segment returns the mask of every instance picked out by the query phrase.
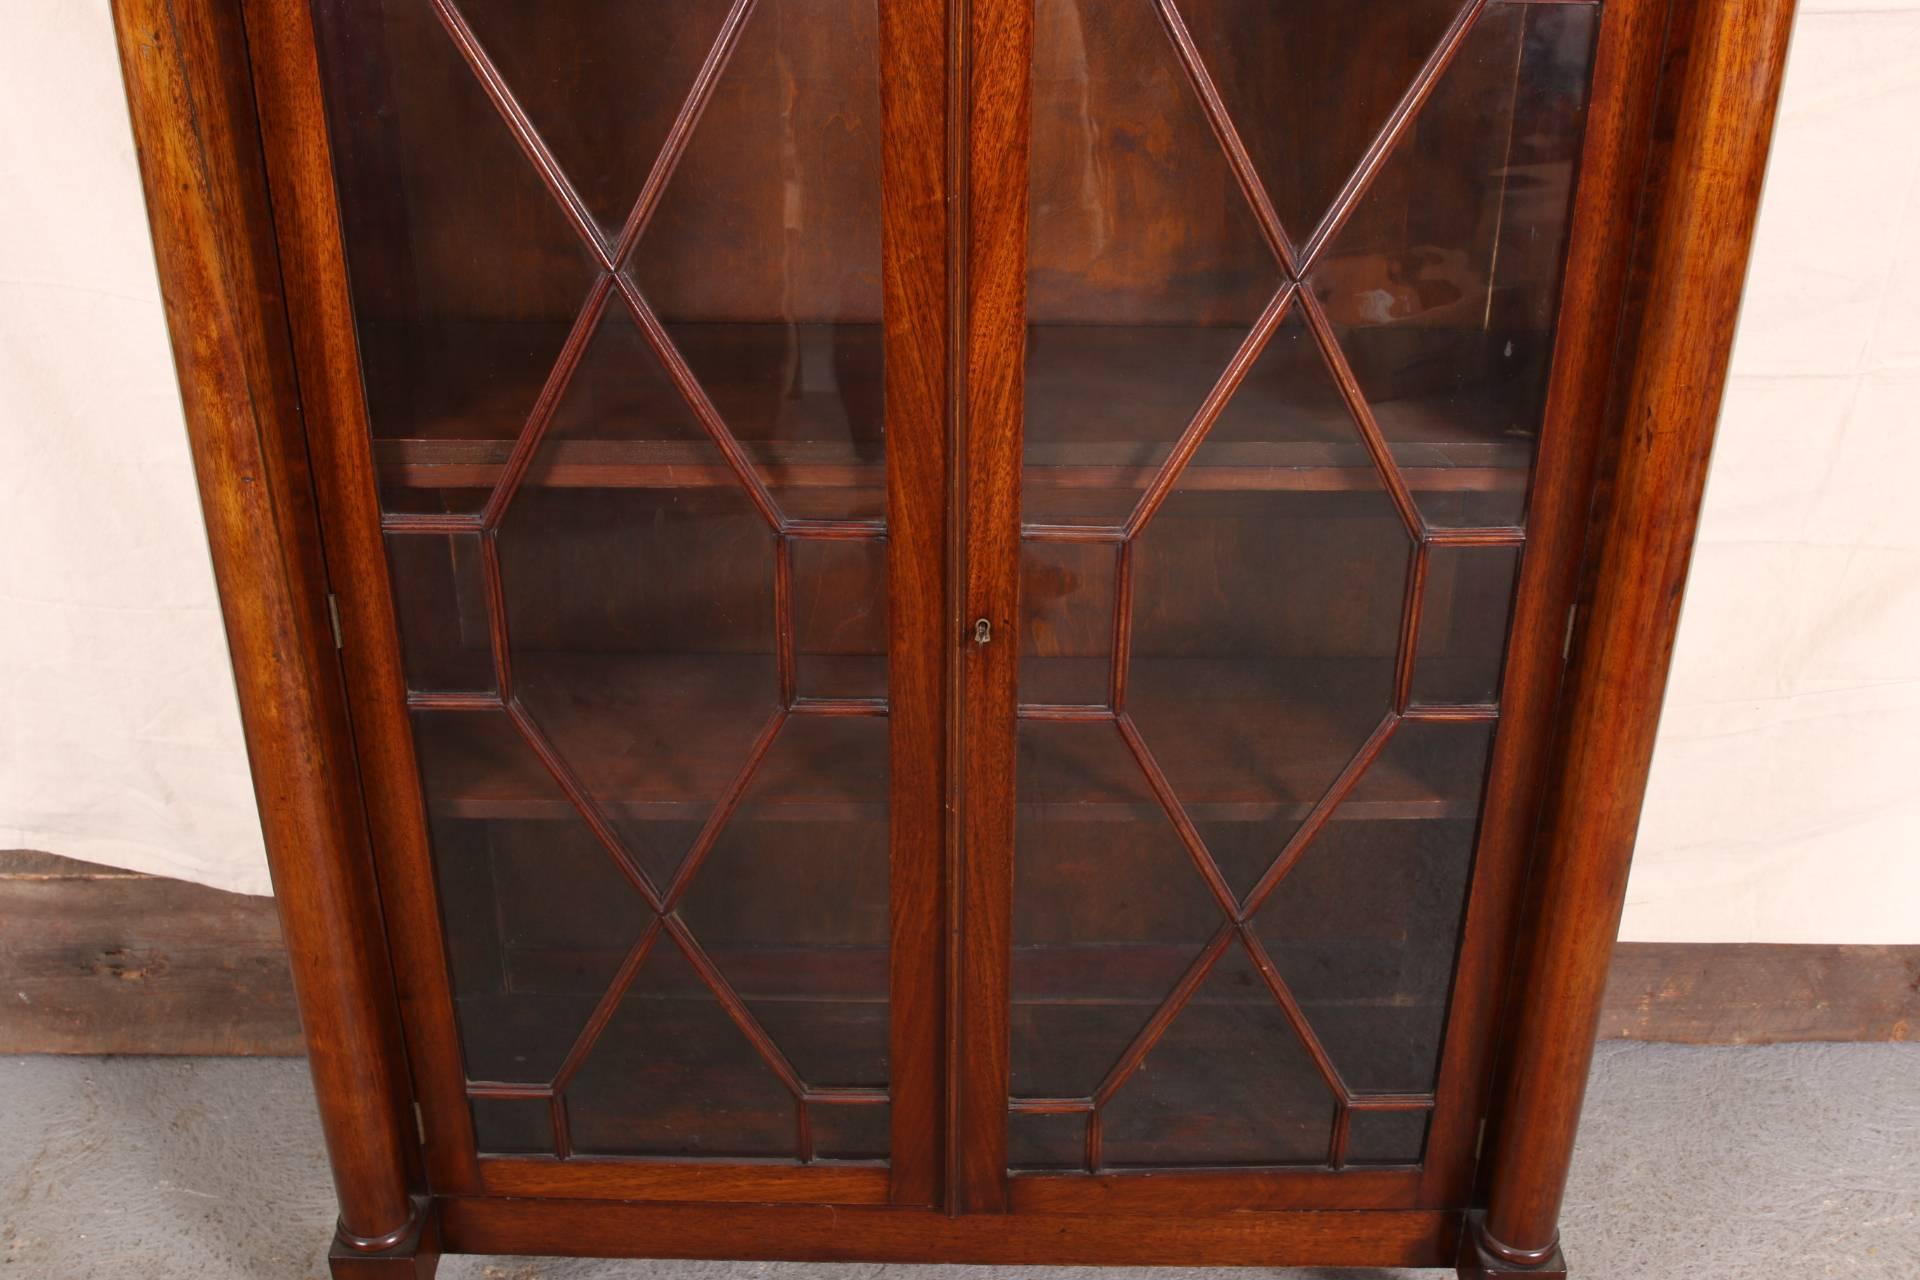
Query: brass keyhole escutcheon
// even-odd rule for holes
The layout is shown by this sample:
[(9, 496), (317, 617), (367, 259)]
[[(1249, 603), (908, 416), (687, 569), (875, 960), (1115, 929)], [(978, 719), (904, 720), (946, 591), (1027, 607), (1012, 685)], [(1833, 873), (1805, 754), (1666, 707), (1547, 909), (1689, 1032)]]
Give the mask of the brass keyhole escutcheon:
[(981, 618), (975, 622), (973, 630), (973, 641), (979, 645), (985, 645), (991, 642), (991, 625), (989, 619)]

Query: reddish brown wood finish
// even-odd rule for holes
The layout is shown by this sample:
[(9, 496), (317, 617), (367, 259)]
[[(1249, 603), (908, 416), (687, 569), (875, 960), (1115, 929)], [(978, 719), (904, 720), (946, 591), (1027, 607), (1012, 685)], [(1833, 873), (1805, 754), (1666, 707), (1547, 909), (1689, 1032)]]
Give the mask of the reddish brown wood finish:
[(376, 507), (361, 378), (319, 81), (314, 31), (308, 6), (242, 0), (269, 181), (275, 193), (274, 220), (315, 484), (325, 521), (326, 557), (337, 597), (345, 668), (366, 818), (375, 848), (380, 900), (388, 920), (387, 944), (401, 1003), (415, 1102), (425, 1130), (428, 1182), (436, 1193), (479, 1190), (471, 1116), (465, 1102), (447, 963), (430, 860), (418, 768), (403, 713), (406, 695)]
[(353, 745), (327, 613), (327, 588), (271, 231), (256, 115), (239, 12), (228, 3), (125, 0), (113, 9), (166, 304), (272, 871), (341, 1208), (338, 1247), (349, 1254), (381, 1251), (422, 1230), (409, 1185), (417, 1154), (406, 1121), (409, 1089), (355, 769)]
[(1210, 1215), (1089, 1213), (942, 1214), (916, 1210), (790, 1205), (714, 1205), (687, 1212), (668, 1205), (462, 1198), (442, 1202), (441, 1219), (445, 1247), (452, 1252), (622, 1256), (640, 1246), (652, 1257), (985, 1263), (1007, 1265), (1261, 1266), (1451, 1266), (1459, 1234), (1459, 1215), (1440, 1211), (1227, 1213)]
[[(1688, 4), (1680, 128), (1638, 260), (1645, 283), (1604, 506), (1561, 719), (1561, 651), (1603, 428), (1669, 6), (1666, 0), (1610, 0), (1605, 12), (1529, 528), (1433, 528), (1416, 494), (1507, 483), (1495, 466), (1413, 470), (1395, 459), (1319, 299), (1295, 284), (1347, 225), (1484, 4), (1465, 4), (1318, 227), (1290, 243), (1176, 4), (1154, 6), (1286, 279), (1212, 396), (1152, 473), (1095, 459), (1066, 486), (1138, 485), (1139, 502), (1124, 528), (1028, 527), (1028, 540), (1112, 550), (1117, 610), (1108, 624), (1111, 709), (1016, 703), (1032, 6), (1020, 0), (904, 0), (881, 4), (888, 521), (788, 519), (631, 279), (604, 276), (560, 361), (559, 386), (602, 308), (630, 312), (720, 451), (690, 487), (737, 484), (777, 536), (779, 708), (671, 880), (629, 875), (656, 910), (675, 908), (782, 725), (802, 716), (890, 716), (892, 1161), (774, 1165), (476, 1157), (376, 497), (381, 471), (370, 437), (308, 6), (267, 0), (119, 0), (122, 50), (254, 763), (342, 1206), (337, 1275), (427, 1275), (440, 1242), (467, 1251), (1034, 1263), (1444, 1265), (1472, 1274), (1551, 1273), (1553, 1234), (1725, 361), (1791, 6), (1782, 0)], [(1220, 913), (1210, 941), (1090, 1097), (1021, 1100), (1024, 1111), (1086, 1116), (1087, 1167), (1101, 1166), (1099, 1107), (1136, 1071), (1228, 948), (1244, 948), (1337, 1102), (1327, 1168), (1007, 1175), (1008, 1027), (1016, 718), (1109, 722), (1188, 851)], [(1365, 460), (1245, 455), (1200, 486), (1226, 498), (1272, 488), (1338, 493), (1375, 468), (1412, 537), (1390, 711), (1327, 790), (1202, 796), (1240, 814), (1295, 806), (1301, 827), (1243, 897), (1226, 884), (1172, 784), (1180, 744), (1143, 738), (1126, 708), (1136, 573), (1131, 540), (1174, 487), (1261, 343), (1298, 307), (1359, 427)], [(1502, 720), (1437, 1086), (1432, 1094), (1354, 1094), (1248, 924), (1403, 723)], [(800, 697), (794, 542), (885, 538), (890, 579), (889, 698)], [(1499, 704), (1418, 704), (1411, 693), (1437, 547), (1521, 545), (1527, 546)], [(480, 626), (493, 634), (498, 694), (415, 694), (438, 713), (505, 708), (573, 807), (594, 822), (584, 787), (516, 698), (494, 529), (532, 465), (537, 430), (512, 448), (468, 448), (456, 464), (503, 483), (480, 513), (389, 516), (388, 529), (464, 530), (479, 542)], [(741, 0), (673, 125), (667, 154), (617, 233), (602, 231), (452, 3), (430, 1), (603, 271), (637, 242), (752, 5)], [(797, 1099), (814, 1097), (732, 982), (813, 981), (823, 967), (743, 966), (667, 914), (635, 943), (560, 1071), (576, 1071), (650, 947), (678, 950)], [(1344, 1169), (1350, 1114), (1432, 1111), (1424, 1166)], [(644, 450), (579, 455), (541, 482), (659, 485), (679, 462)], [(1459, 1247), (1495, 1054), (1508, 1082), (1488, 1161), (1489, 1226)], [(564, 1108), (552, 1086), (477, 1082), (475, 1097), (553, 1099), (559, 1154), (568, 1155)], [(796, 463), (811, 483), (872, 489), (876, 476), (837, 457)], [(1530, 913), (1519, 906), (1540, 795), (1549, 799)], [(1451, 817), (1446, 799), (1413, 788), (1373, 803)], [(399, 471), (449, 465), (438, 441), (406, 441)], [(494, 778), (473, 803), (515, 802), (510, 779)], [(325, 609), (337, 591), (344, 656), (335, 658)], [(1497, 1021), (1514, 955), (1521, 957), (1509, 1021)], [(836, 1090), (834, 1101), (879, 1103), (880, 1090)], [(797, 1107), (800, 1151), (812, 1154), (807, 1107)], [(425, 1126), (422, 1166), (408, 1096)]]
[(1794, 6), (1769, 0), (1699, 4), (1684, 44), (1678, 130), (1642, 248), (1650, 285), (1634, 336), (1618, 446), (1590, 553), (1592, 569), (1568, 673), (1555, 785), (1544, 822), (1532, 933), (1508, 1033), (1511, 1049), (1497, 1143), (1490, 1156), (1490, 1205), (1480, 1242), (1495, 1258), (1525, 1266), (1548, 1265), (1604, 991), (1607, 959), (1617, 928), (1733, 336)]
[(1032, 10), (1029, 4), (958, 0), (949, 11), (962, 29), (963, 99), (953, 107), (966, 169), (951, 180), (966, 186), (964, 289), (967, 303), (956, 451), (964, 457), (963, 699), (959, 708), (962, 757), (958, 882), (956, 1015), (954, 1024), (956, 1139), (947, 1204), (957, 1212), (995, 1212), (1005, 1207), (1006, 1165), (1005, 1109), (1009, 1076), (1007, 1013), (1010, 983), (1016, 679), (1018, 667), (1019, 493), (1022, 435)]
[(891, 775), (892, 1017), (892, 1198), (895, 1204), (930, 1206), (940, 1202), (947, 1163), (945, 1013), (947, 938), (948, 733), (952, 681), (960, 658), (950, 618), (948, 521), (951, 318), (947, 256), (949, 237), (947, 7), (944, 0), (906, 0), (881, 6), (883, 240), (889, 474)]

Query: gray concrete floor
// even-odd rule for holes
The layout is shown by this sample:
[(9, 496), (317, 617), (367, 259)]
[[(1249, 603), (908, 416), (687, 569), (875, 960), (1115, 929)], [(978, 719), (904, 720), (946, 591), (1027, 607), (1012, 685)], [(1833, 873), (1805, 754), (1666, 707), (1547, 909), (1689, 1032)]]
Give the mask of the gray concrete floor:
[[(1747, 1277), (1920, 1278), (1920, 1045), (1704, 1049), (1610, 1043), (1600, 1053), (1563, 1226), (1574, 1273), (1595, 1280), (1742, 1280)], [(0, 1058), (0, 1280), (321, 1280), (333, 1210), (303, 1063), (288, 1060)], [(460, 1259), (442, 1265), (447, 1280), (747, 1280), (1002, 1280), (1034, 1269)], [(1249, 1275), (1245, 1270), (1062, 1270), (1044, 1272), (1046, 1280), (1136, 1280)], [(1333, 1273), (1294, 1272), (1296, 1280)]]

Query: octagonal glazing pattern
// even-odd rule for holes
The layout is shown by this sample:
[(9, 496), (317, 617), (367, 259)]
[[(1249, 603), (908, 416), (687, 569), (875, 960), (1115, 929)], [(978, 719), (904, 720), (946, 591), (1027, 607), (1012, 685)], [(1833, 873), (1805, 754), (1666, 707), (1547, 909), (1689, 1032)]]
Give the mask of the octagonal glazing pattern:
[(475, 1135), (483, 1154), (790, 1160), (885, 1159), (888, 1143), (886, 535), (879, 278), (879, 93), (874, 0), (721, 0), (660, 14), (604, 0), (538, 8), (488, 0), (393, 0), (377, 6), (316, 6), (384, 532)]
[[(1075, 762), (1082, 805), (1062, 807), (1044, 761), (1021, 756), (1015, 875), (1014, 942), (1016, 1060), (1009, 1143), (1015, 1165), (1050, 1171), (1235, 1165), (1338, 1168), (1417, 1165), (1436, 1098), (1457, 956), (1545, 394), (1597, 6), (1455, 1), (1267, 5), (1228, 0), (1037, 0), (1022, 593), (1019, 712), (1025, 732), (1111, 733), (1122, 749)], [(1157, 969), (1136, 906), (1192, 900), (1183, 950)], [(1169, 828), (1182, 856), (1146, 861), (1101, 825), (1130, 819), (1140, 832)], [(1018, 1028), (1053, 1012), (1107, 1030), (1045, 1037), (1021, 1074)], [(1082, 846), (1095, 852), (1080, 878), (1043, 874)], [(1068, 339), (1112, 358), (1062, 362)], [(1072, 947), (1049, 938), (1045, 924), (1068, 921)]]

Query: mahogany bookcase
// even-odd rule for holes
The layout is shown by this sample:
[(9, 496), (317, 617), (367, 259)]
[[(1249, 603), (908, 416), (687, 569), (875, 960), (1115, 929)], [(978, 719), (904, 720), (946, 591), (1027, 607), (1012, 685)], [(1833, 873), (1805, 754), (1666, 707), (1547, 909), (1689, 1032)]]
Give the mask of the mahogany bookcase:
[(116, 27), (263, 820), (340, 1204), (335, 1276), (430, 1275), (441, 1252), (1047, 1263), (1445, 1266), (1472, 1275), (1564, 1275), (1556, 1227), (1722, 387), (1791, 19), (1790, 0), (699, 0), (664, 7), (619, 0), (117, 0)]

